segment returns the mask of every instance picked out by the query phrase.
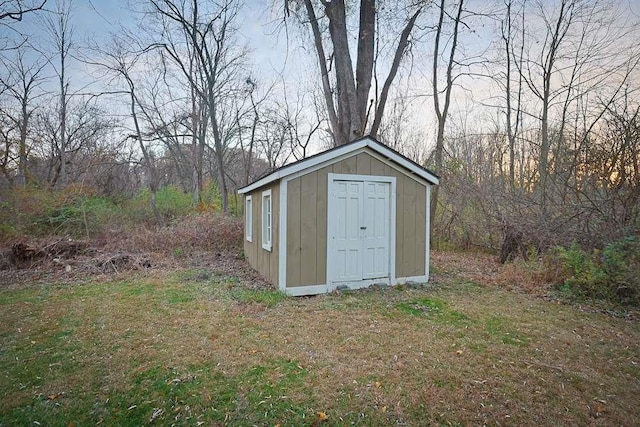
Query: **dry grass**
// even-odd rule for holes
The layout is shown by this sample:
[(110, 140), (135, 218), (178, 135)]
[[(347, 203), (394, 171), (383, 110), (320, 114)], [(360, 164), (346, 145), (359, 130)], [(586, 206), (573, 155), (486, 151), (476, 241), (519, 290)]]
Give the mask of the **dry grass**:
[(171, 253), (181, 256), (188, 256), (192, 251), (205, 250), (215, 252), (231, 252), (237, 254), (242, 250), (243, 242), (243, 219), (235, 217), (227, 216), (220, 213), (204, 213), (182, 217), (172, 225), (158, 229), (151, 229), (141, 228), (135, 231), (111, 240), (118, 246), (133, 251), (158, 252)]
[(639, 323), (588, 312), (492, 285), (501, 268), (482, 257), (436, 253), (434, 259), (433, 288), (405, 288), (337, 294), (306, 298), (284, 298), (274, 291), (246, 288), (232, 275), (201, 269), (147, 272), (126, 279), (95, 281), (63, 286), (52, 284), (0, 291), (0, 361), (6, 373), (0, 377), (0, 425), (27, 424), (74, 424), (138, 425), (147, 423), (190, 425), (316, 425), (321, 422), (318, 411), (328, 415), (325, 425), (524, 425), (634, 425), (640, 417), (637, 397), (640, 393), (640, 330)]

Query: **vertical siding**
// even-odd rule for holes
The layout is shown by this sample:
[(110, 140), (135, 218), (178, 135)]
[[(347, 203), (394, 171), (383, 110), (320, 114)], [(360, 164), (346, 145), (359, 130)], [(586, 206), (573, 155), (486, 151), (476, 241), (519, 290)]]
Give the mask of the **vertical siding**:
[(327, 221), (328, 173), (388, 176), (396, 176), (396, 277), (420, 276), (425, 274), (425, 249), (426, 213), (425, 186), (400, 172), (386, 163), (365, 152), (363, 152), (323, 168), (288, 181), (287, 186), (287, 238), (286, 253), (287, 287), (314, 285), (326, 283)]
[(364, 175), (371, 175), (371, 167), (372, 157), (368, 154), (363, 152), (356, 156), (356, 161), (357, 167), (356, 165), (357, 174)]
[[(396, 176), (396, 277), (405, 277), (405, 272), (404, 268), (405, 260), (405, 249), (408, 243), (405, 239), (405, 233), (404, 235), (405, 225), (405, 181), (399, 172), (392, 173), (388, 171), (386, 173)], [(385, 168), (389, 168), (389, 166), (385, 164)]]
[(287, 182), (287, 237), (286, 248), (287, 252), (286, 261), (286, 270), (287, 286), (299, 286), (301, 283), (301, 235), (300, 231), (301, 223), (301, 179), (298, 178)]
[(370, 156), (369, 157), (371, 158), (370, 165), (370, 175), (373, 175), (382, 176), (386, 175), (385, 168), (385, 164), (379, 160)]
[[(274, 183), (251, 192), (253, 211), (253, 242), (248, 242), (245, 237), (244, 244), (245, 255), (250, 265), (255, 269), (272, 284), (278, 284), (278, 266), (279, 232), (279, 202), (280, 198), (279, 189), (279, 183)], [(262, 192), (269, 189), (272, 191), (272, 250), (268, 251), (262, 248)]]
[(302, 284), (315, 283), (317, 279), (317, 260), (316, 255), (318, 250), (317, 237), (317, 221), (318, 213), (317, 205), (318, 191), (317, 180), (318, 172), (313, 172), (301, 177), (301, 219), (300, 223), (301, 228), (300, 232), (301, 238), (300, 264), (301, 264), (300, 280)]
[(340, 162), (342, 165), (342, 173), (347, 174), (357, 174), (357, 156), (352, 156)]
[(427, 248), (426, 239), (426, 229), (427, 225), (426, 220), (426, 187), (416, 181), (416, 205), (415, 228), (416, 242), (415, 240), (416, 266), (416, 270), (414, 275), (424, 275), (426, 270), (425, 257)]
[(416, 226), (416, 182), (412, 180), (407, 180), (403, 179), (403, 191), (402, 224), (402, 245), (403, 253), (400, 262), (400, 266), (398, 275), (402, 277), (415, 275), (416, 265), (416, 252), (415, 250), (417, 238), (415, 224)]
[(316, 225), (317, 229), (316, 260), (316, 272), (317, 276), (315, 281), (316, 285), (326, 283), (327, 256), (327, 215), (328, 193), (328, 173), (333, 171), (332, 166), (328, 166), (316, 172), (317, 192), (317, 201), (316, 205), (317, 219)]

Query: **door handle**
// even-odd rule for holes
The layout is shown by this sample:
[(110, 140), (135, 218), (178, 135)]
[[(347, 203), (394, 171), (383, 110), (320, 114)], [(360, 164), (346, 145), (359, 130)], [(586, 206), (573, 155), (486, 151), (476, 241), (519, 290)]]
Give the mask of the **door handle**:
[(367, 227), (365, 226), (361, 226), (360, 229), (362, 230), (366, 230)]

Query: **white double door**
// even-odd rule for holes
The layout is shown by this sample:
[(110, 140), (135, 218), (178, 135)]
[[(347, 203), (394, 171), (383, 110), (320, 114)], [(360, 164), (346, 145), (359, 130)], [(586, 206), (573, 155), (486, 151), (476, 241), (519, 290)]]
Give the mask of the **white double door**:
[(390, 242), (391, 182), (342, 180), (334, 180), (332, 193), (334, 210), (328, 215), (336, 215), (329, 221), (334, 224), (331, 237), (333, 249), (330, 262), (333, 267), (333, 281), (337, 282), (352, 281), (389, 277), (390, 263)]

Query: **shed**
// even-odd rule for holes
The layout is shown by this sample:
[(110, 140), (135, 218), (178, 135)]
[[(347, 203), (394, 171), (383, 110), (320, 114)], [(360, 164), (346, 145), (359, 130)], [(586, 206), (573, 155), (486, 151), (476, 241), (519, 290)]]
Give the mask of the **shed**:
[(250, 265), (286, 294), (298, 296), (324, 293), (339, 289), (358, 289), (376, 284), (395, 285), (409, 281), (428, 282), (429, 275), (430, 189), (439, 182), (436, 175), (371, 137), (367, 136), (282, 167), (237, 191), (245, 197), (245, 226), (244, 251)]

